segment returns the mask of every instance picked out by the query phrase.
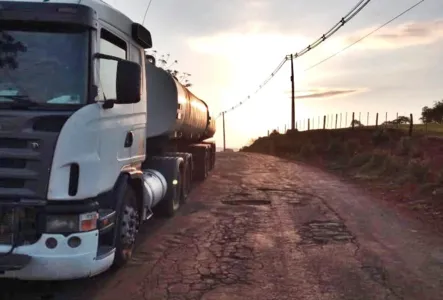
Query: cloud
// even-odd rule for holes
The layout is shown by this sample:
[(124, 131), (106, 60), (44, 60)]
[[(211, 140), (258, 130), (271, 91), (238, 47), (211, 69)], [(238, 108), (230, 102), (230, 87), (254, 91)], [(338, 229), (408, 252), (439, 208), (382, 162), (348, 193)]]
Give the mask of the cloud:
[[(443, 39), (443, 19), (434, 19), (436, 20), (411, 22), (401, 24), (397, 26), (385, 27), (362, 41), (359, 45), (360, 48), (387, 49), (393, 49), (419, 45), (426, 45), (434, 43)], [(345, 42), (348, 44), (353, 42), (375, 29), (375, 27), (367, 28), (352, 35), (345, 38)]]
[[(314, 89), (296, 90), (295, 93), (295, 98), (298, 99), (302, 99), (329, 98), (342, 95), (346, 95), (358, 93), (367, 91), (368, 90), (363, 88), (353, 89), (346, 88), (341, 89), (325, 88), (312, 88)], [(288, 94), (291, 94), (291, 91), (287, 91)]]

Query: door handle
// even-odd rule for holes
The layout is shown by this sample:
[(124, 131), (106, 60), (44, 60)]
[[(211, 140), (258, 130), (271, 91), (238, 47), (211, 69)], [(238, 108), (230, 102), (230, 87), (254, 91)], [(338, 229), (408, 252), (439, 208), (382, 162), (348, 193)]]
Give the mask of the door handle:
[(133, 135), (132, 131), (128, 131), (130, 132), (127, 132), (124, 144), (124, 147), (127, 148), (131, 147), (133, 144)]

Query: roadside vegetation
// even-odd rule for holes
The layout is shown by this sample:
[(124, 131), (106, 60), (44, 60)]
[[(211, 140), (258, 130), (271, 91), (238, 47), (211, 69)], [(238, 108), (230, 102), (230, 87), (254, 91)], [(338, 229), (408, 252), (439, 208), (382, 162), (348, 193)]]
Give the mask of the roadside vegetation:
[[(275, 130), (267, 137), (258, 138), (250, 146), (244, 147), (239, 151), (261, 153), (274, 155), (285, 158), (306, 162), (312, 165), (332, 170), (361, 183), (369, 190), (377, 193), (381, 197), (420, 212), (428, 218), (443, 221), (443, 138), (436, 136), (426, 136), (419, 130), (413, 132), (412, 137), (400, 126), (394, 129), (389, 126), (374, 128), (360, 126), (355, 126), (354, 130), (350, 128), (333, 130), (289, 131), (285, 134), (280, 134)], [(434, 126), (441, 125), (434, 122)]]

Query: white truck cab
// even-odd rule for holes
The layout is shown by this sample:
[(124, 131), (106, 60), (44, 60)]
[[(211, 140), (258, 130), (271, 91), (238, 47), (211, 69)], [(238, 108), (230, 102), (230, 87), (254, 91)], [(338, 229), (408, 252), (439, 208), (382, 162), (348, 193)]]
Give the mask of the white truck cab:
[[(127, 193), (121, 185), (133, 185), (136, 192), (142, 188), (141, 163), (145, 160), (146, 94), (144, 70), (145, 60), (144, 50), (152, 46), (150, 32), (101, 0), (29, 1), (0, 1), (0, 40), (3, 44), (0, 50), (0, 277), (27, 279), (70, 279), (91, 276), (107, 269), (116, 261), (116, 251), (121, 262), (128, 251), (115, 241), (117, 232), (135, 230), (135, 226), (116, 230), (106, 236), (105, 231), (117, 222), (118, 202), (126, 196), (115, 193)], [(132, 219), (138, 215), (132, 212)]]

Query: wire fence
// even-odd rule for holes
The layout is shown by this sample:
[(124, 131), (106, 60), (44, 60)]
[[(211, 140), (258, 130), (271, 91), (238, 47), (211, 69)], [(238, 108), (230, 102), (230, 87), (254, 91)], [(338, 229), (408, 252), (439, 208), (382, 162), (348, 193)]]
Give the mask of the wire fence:
[[(420, 123), (415, 120), (413, 114), (406, 115), (402, 115), (398, 113), (394, 115), (387, 112), (383, 113), (378, 113), (346, 112), (338, 113), (296, 120), (296, 131), (325, 130), (336, 130), (350, 128), (376, 128), (380, 127), (395, 128), (407, 130), (411, 136), (413, 131), (418, 131), (421, 133), (436, 135), (443, 135), (443, 124), (429, 123)], [(267, 131), (269, 136), (274, 131), (278, 133), (286, 133), (290, 128), (289, 124), (283, 124), (285, 125)]]

